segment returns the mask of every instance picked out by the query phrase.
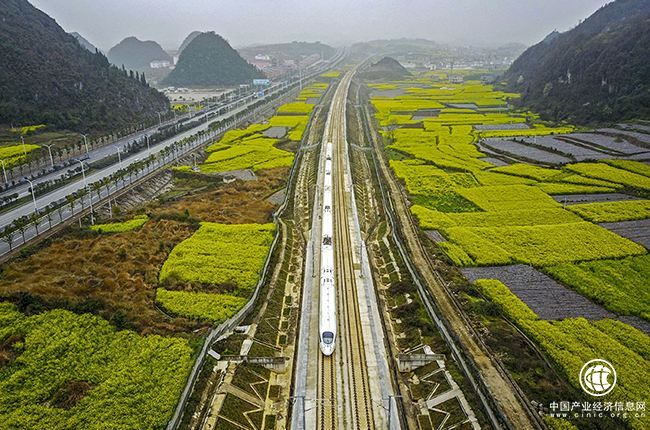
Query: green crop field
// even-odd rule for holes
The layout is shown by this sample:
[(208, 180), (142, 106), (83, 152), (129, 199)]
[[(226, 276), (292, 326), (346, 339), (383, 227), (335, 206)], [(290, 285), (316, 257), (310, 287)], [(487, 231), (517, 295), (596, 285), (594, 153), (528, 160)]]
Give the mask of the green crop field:
[[(650, 366), (648, 354), (650, 350), (650, 337), (626, 324), (610, 320), (603, 320), (593, 323), (581, 318), (571, 318), (558, 321), (543, 321), (504, 285), (497, 280), (480, 280), (475, 283), (482, 293), (497, 305), (507, 317), (515, 323), (540, 345), (562, 370), (568, 380), (576, 389), (580, 389), (579, 378), (580, 370), (584, 363), (595, 357), (607, 360), (617, 369), (617, 389), (604, 397), (603, 401), (624, 401), (644, 398), (647, 387), (642, 372)], [(633, 429), (646, 429), (644, 419), (628, 415), (626, 419)], [(589, 340), (588, 346), (584, 340)]]
[(173, 313), (187, 318), (216, 323), (231, 317), (245, 304), (257, 283), (274, 236), (275, 225), (271, 224), (223, 224), (204, 222), (194, 234), (174, 248), (162, 267), (159, 277), (161, 283), (175, 286), (182, 285), (184, 289), (189, 284), (194, 291), (158, 289), (156, 300), (161, 306)]
[(4, 163), (5, 168), (9, 168), (23, 163), (27, 160), (27, 156), (32, 152), (40, 148), (40, 145), (29, 144), (21, 145), (0, 146), (0, 158)]
[(619, 168), (603, 163), (576, 163), (578, 164), (568, 165), (567, 168), (582, 175), (592, 178), (622, 184), (634, 188), (638, 188), (644, 190), (650, 190), (650, 177)]
[(171, 291), (164, 288), (157, 288), (156, 302), (160, 304), (163, 308), (174, 314), (188, 318), (217, 324), (234, 315), (238, 310), (242, 308), (247, 301), (247, 299), (230, 295), (222, 294), (181, 291)]
[[(269, 169), (290, 167), (294, 161), (294, 153), (278, 148), (279, 144), (283, 143), (282, 139), (267, 137), (263, 133), (271, 127), (285, 127), (288, 131), (286, 139), (297, 142), (301, 140), (309, 122), (311, 112), (314, 108), (314, 104), (307, 103), (307, 99), (319, 99), (324, 93), (328, 87), (328, 83), (315, 83), (302, 90), (294, 102), (288, 103), (279, 107), (275, 115), (266, 124), (254, 124), (242, 129), (228, 130), (218, 142), (209, 146), (206, 150), (208, 157), (204, 163), (199, 166), (200, 171), (204, 173), (220, 173), (251, 168), (255, 172)], [(186, 167), (182, 171), (190, 172), (190, 168)]]
[(647, 283), (650, 278), (650, 255), (645, 255), (613, 260), (603, 260), (561, 265), (548, 267), (544, 270), (557, 279), (598, 303), (615, 312), (627, 315), (635, 315), (650, 320), (650, 291), (647, 287)]
[[(473, 82), (458, 84), (438, 82), (433, 75), (446, 79), (443, 72), (430, 72), (402, 81), (371, 84), (371, 99), (391, 169), (408, 191), (411, 211), (422, 229), (439, 231), (446, 240), (435, 244), (455, 266), (502, 266), (521, 263), (535, 266), (568, 287), (616, 313), (648, 319), (648, 252), (643, 246), (595, 224), (601, 222), (649, 219), (648, 199), (566, 205), (553, 199), (551, 195), (610, 193), (632, 193), (646, 198), (650, 185), (650, 166), (641, 162), (614, 160), (575, 163), (552, 168), (508, 160), (507, 166), (498, 167), (481, 158), (499, 158), (499, 154), (484, 154), (477, 144), (480, 139), (495, 137), (505, 138), (570, 133), (575, 129), (569, 124), (548, 125), (533, 113), (508, 110), (484, 110), (487, 105), (505, 107), (516, 95), (498, 92), (491, 87)], [(650, 336), (622, 322), (610, 320), (591, 322), (581, 319), (543, 321), (503, 284), (495, 280), (477, 281), (478, 289), (545, 351), (575, 388), (579, 388), (577, 377), (584, 362), (595, 357), (608, 359), (625, 377), (617, 391), (605, 400), (624, 401), (629, 398), (643, 398), (646, 385), (638, 371), (650, 365)], [(629, 418), (632, 428), (645, 428), (639, 420)], [(552, 422), (552, 428), (560, 428), (568, 422)], [(386, 90), (393, 90), (394, 97), (384, 95)], [(480, 125), (489, 125), (488, 129), (474, 128)]]
[(650, 200), (631, 200), (627, 201), (605, 202), (572, 205), (567, 208), (587, 220), (594, 222), (615, 222), (631, 220), (638, 220), (650, 218)]
[(189, 238), (182, 242), (173, 249), (160, 272), (160, 282), (172, 280), (207, 285), (233, 285), (245, 294), (250, 293), (256, 284), (265, 259), (274, 236), (274, 224), (220, 224), (207, 222), (201, 224), (201, 228)]
[(37, 131), (45, 128), (47, 126), (44, 124), (39, 124), (37, 125), (33, 125), (25, 126), (18, 128), (13, 128), (9, 130), (13, 132), (20, 135), (27, 135), (33, 133)]
[(117, 331), (107, 320), (88, 314), (80, 315), (64, 310), (55, 310), (29, 316), (19, 313), (11, 303), (0, 303), (0, 338), (16, 357), (3, 366), (0, 378), (0, 427), (20, 429), (34, 428), (47, 429), (82, 428), (87, 429), (126, 428), (164, 428), (170, 418), (193, 362), (192, 350), (186, 339), (153, 335), (143, 336), (127, 330)]
[(249, 168), (255, 171), (279, 167), (289, 167), (293, 162), (294, 157), (292, 153), (275, 147), (278, 141), (277, 139), (265, 137), (257, 134), (227, 144), (219, 143), (208, 147), (209, 155), (204, 164), (200, 166), (201, 171), (205, 173), (225, 172)]
[(101, 233), (121, 233), (131, 231), (141, 227), (146, 223), (149, 219), (147, 215), (139, 215), (130, 220), (122, 222), (99, 224), (91, 226), (90, 229)]
[(650, 177), (650, 165), (641, 162), (628, 160), (606, 160), (605, 162), (615, 167), (619, 168), (648, 177)]
[[(642, 163), (608, 160), (596, 163), (576, 163), (552, 169), (519, 162), (498, 168), (480, 159), (485, 156), (475, 144), (479, 138), (499, 136), (523, 136), (567, 133), (574, 130), (570, 125), (552, 126), (538, 122), (538, 117), (528, 112), (497, 111), (482, 111), (480, 107), (497, 105), (504, 106), (517, 95), (495, 91), (491, 86), (472, 82), (455, 85), (430, 81), (425, 74), (407, 81), (371, 84), (374, 89), (403, 89), (402, 93), (394, 97), (377, 95), (372, 98), (376, 118), (387, 141), (387, 149), (403, 156), (390, 160), (390, 167), (404, 184), (413, 202), (411, 209), (423, 228), (439, 230), (449, 239), (442, 250), (459, 265), (485, 265), (521, 262), (541, 266), (644, 254), (645, 250), (641, 246), (586, 221), (596, 222), (644, 219), (649, 217), (646, 201), (583, 204), (565, 208), (549, 196), (556, 194), (569, 194), (614, 192), (625, 187), (645, 190), (650, 185), (647, 166)], [(515, 123), (527, 123), (529, 128), (508, 130), (506, 126)], [(475, 130), (474, 125), (489, 125), (497, 127), (490, 130)], [(503, 130), (498, 129), (499, 124), (505, 125)]]
[(280, 114), (289, 114), (306, 115), (310, 114), (314, 107), (314, 105), (302, 102), (295, 102), (289, 103), (283, 105), (278, 108), (277, 112)]

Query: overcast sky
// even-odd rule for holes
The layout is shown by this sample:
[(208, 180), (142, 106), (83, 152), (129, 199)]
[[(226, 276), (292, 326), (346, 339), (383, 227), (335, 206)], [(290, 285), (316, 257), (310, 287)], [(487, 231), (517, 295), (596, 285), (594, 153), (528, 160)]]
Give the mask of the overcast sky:
[(321, 41), (336, 45), (381, 38), (416, 37), (455, 44), (497, 45), (513, 42), (520, 42), (529, 45), (537, 42), (554, 29), (561, 31), (569, 29), (609, 1), (602, 0), (146, 0), (29, 0), (37, 7), (49, 14), (68, 32), (77, 31), (100, 48), (106, 50), (131, 34), (143, 40), (156, 40), (166, 48), (176, 49), (186, 35), (195, 30), (212, 30), (224, 36), (236, 47), (258, 43), (279, 42), (296, 40)]

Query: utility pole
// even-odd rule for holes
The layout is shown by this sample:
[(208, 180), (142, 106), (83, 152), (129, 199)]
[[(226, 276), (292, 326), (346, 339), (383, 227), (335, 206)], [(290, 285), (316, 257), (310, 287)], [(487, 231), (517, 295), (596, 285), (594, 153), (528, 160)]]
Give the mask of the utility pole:
[(84, 140), (85, 150), (86, 148), (86, 153), (88, 156), (89, 152), (89, 149), (87, 141), (87, 135), (85, 134), (81, 134)]
[(121, 169), (123, 168), (121, 156), (121, 148), (119, 146), (116, 148), (117, 150), (118, 159), (120, 168)]
[(48, 149), (50, 159), (51, 163), (51, 167), (54, 168), (53, 156), (52, 154), (51, 147), (54, 145), (52, 144), (44, 144)]
[(20, 138), (21, 138), (23, 153), (24, 151), (24, 155), (27, 155), (27, 153), (25, 145), (24, 137), (21, 134)]
[(404, 396), (398, 395), (389, 395), (388, 398), (388, 430), (392, 430), (392, 417), (393, 411), (392, 413), (393, 408), (392, 405), (394, 399), (396, 401), (397, 398), (401, 398)]
[(29, 182), (33, 201), (34, 211), (36, 213), (38, 213), (35, 196), (34, 185), (32, 181), (30, 179), (26, 178), (24, 179), (28, 182)]
[(92, 199), (92, 193), (89, 189), (86, 179), (84, 165), (82, 160), (76, 160), (80, 163), (81, 167), (82, 175), (84, 186), (84, 187), (88, 192), (89, 196), (91, 221), (91, 225), (94, 225), (94, 213)]

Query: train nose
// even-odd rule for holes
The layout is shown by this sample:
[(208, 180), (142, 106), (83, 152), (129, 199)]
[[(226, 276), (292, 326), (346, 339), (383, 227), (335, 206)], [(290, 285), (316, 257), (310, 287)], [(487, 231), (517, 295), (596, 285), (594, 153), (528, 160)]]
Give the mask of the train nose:
[(332, 344), (326, 345), (321, 343), (321, 350), (323, 354), (327, 356), (331, 356), (333, 354), (334, 348), (334, 344)]

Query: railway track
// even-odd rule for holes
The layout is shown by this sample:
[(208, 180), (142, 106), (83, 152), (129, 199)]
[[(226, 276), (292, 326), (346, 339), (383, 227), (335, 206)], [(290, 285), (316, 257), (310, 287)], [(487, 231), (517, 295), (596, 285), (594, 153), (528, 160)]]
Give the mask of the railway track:
[(332, 356), (328, 357), (320, 354), (318, 360), (318, 376), (319, 386), (317, 407), (318, 409), (317, 416), (318, 414), (317, 428), (322, 430), (337, 429), (337, 413), (336, 375), (335, 362)]
[[(318, 395), (321, 399), (317, 413), (317, 421), (319, 428), (328, 429), (340, 427), (344, 428), (367, 429), (375, 428), (375, 421), (369, 381), (368, 368), (360, 308), (355, 261), (355, 251), (350, 234), (351, 228), (351, 219), (349, 194), (351, 190), (351, 178), (346, 177), (348, 159), (346, 135), (346, 123), (345, 114), (347, 95), (352, 75), (348, 74), (341, 82), (332, 102), (331, 117), (324, 136), (333, 144), (334, 235), (337, 299), (337, 313), (339, 340), (334, 357), (319, 357)], [(342, 406), (336, 400), (338, 383), (342, 385)], [(340, 373), (335, 371), (334, 359), (340, 363)], [(328, 409), (325, 402), (329, 398), (334, 399)], [(344, 410), (343, 416), (337, 416), (339, 410)]]
[(498, 358), (494, 357), (458, 306), (440, 275), (431, 265), (417, 234), (418, 228), (412, 219), (405, 203), (406, 197), (392, 176), (383, 154), (381, 144), (371, 126), (372, 120), (367, 106), (363, 111), (363, 121), (366, 134), (375, 150), (373, 158), (378, 173), (383, 201), (397, 248), (417, 286), (428, 313), (452, 351), (452, 355), (476, 392), (494, 429), (533, 429), (546, 428), (539, 415), (531, 407), (523, 392), (502, 366)]

